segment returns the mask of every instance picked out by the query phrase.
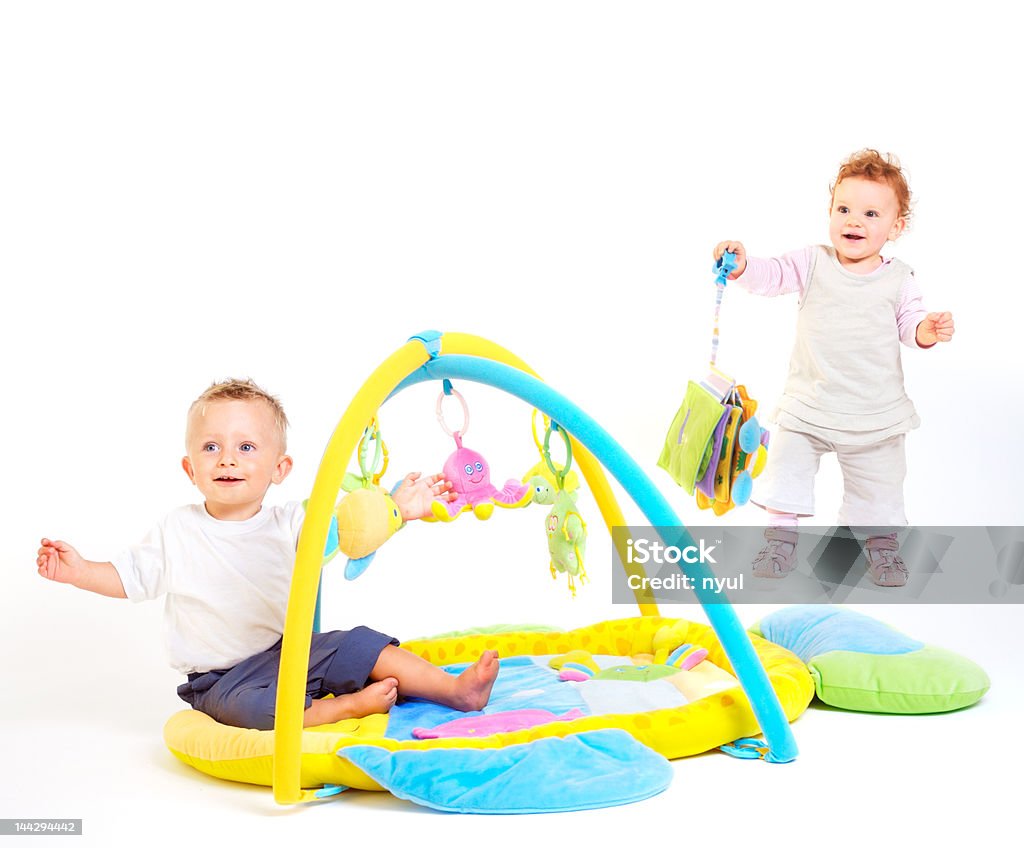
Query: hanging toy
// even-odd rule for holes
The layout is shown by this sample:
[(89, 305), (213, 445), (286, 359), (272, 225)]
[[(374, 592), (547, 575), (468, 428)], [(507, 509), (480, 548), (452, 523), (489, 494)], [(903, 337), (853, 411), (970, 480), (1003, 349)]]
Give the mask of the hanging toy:
[[(346, 579), (353, 580), (362, 574), (373, 560), (376, 550), (404, 525), (399, 508), (380, 482), (388, 463), (388, 453), (375, 418), (364, 431), (358, 448), (359, 476), (346, 472), (341, 488), (349, 493), (340, 501), (335, 510), (338, 530), (338, 549), (349, 558), (345, 571)], [(371, 445), (373, 449), (373, 460), (369, 460)]]
[[(543, 447), (536, 430), (536, 422), (538, 410), (534, 409), (531, 420), (531, 434), (540, 455), (540, 460), (523, 475), (522, 482), (531, 487), (533, 503), (545, 505), (550, 505), (554, 503), (555, 492), (557, 487), (556, 474), (559, 469), (552, 470), (545, 459)], [(579, 479), (575, 471), (569, 471), (564, 480), (564, 487), (566, 491), (575, 491), (579, 486)], [(543, 421), (546, 427), (550, 426), (550, 421), (547, 416), (543, 416)]]
[(746, 389), (716, 367), (719, 338), (719, 313), (729, 273), (736, 268), (736, 256), (727, 251), (716, 264), (716, 298), (709, 374), (700, 384), (690, 381), (682, 403), (669, 429), (658, 463), (682, 487), (690, 494), (696, 493), (696, 503), (700, 509), (711, 508), (716, 515), (723, 515), (734, 507), (746, 504), (751, 496), (753, 479), (761, 473), (767, 460), (769, 433), (761, 428), (755, 415), (759, 404), (748, 396)]
[[(463, 396), (451, 387), (451, 382), (444, 380), (444, 390), (438, 397), (436, 408), (437, 419), (445, 433), (454, 438), (456, 449), (447, 459), (442, 469), (444, 476), (452, 485), (451, 491), (456, 497), (450, 501), (435, 499), (430, 507), (434, 519), (445, 522), (453, 521), (463, 512), (471, 510), (478, 519), (486, 520), (492, 515), (495, 505), (507, 508), (525, 507), (531, 501), (532, 493), (530, 487), (512, 478), (508, 479), (500, 491), (490, 482), (490, 467), (483, 455), (463, 445), (462, 437), (469, 428), (469, 411)], [(446, 395), (454, 396), (461, 405), (464, 419), (461, 430), (453, 431), (446, 424), (443, 413), (443, 401)]]
[[(552, 499), (553, 504), (545, 519), (545, 524), (550, 560), (549, 567), (553, 579), (557, 579), (557, 573), (568, 574), (568, 586), (574, 598), (576, 594), (575, 578), (579, 577), (581, 583), (587, 580), (584, 564), (584, 556), (586, 544), (586, 525), (576, 507), (578, 491), (568, 491), (564, 485), (570, 470), (572, 458), (570, 441), (567, 432), (552, 421), (547, 427), (542, 452), (545, 462), (555, 481)], [(566, 447), (566, 461), (563, 467), (557, 468), (551, 459), (549, 446), (551, 433), (556, 430), (561, 433)]]

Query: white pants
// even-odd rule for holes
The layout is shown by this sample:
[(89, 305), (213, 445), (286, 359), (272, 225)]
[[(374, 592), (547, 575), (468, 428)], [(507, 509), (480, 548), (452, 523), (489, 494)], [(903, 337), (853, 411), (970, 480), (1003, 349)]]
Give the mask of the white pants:
[(835, 452), (844, 478), (844, 494), (837, 524), (849, 526), (907, 526), (902, 486), (906, 475), (905, 434), (899, 434), (877, 443), (866, 445), (844, 445), (831, 443), (818, 437), (777, 427), (771, 434), (768, 461), (764, 471), (754, 482), (753, 501), (766, 509), (806, 516), (814, 515), (814, 479), (824, 453)]

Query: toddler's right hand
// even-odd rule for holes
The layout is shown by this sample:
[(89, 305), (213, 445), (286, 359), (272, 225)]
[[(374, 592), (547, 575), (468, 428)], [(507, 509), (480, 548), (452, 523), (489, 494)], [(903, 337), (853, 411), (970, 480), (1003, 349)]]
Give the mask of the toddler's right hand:
[(84, 572), (87, 564), (74, 548), (65, 542), (61, 541), (53, 541), (43, 538), (37, 554), (37, 566), (39, 575), (55, 582), (74, 584)]
[(440, 472), (423, 478), (418, 471), (406, 475), (392, 495), (404, 521), (420, 519), (431, 515), (431, 505), (436, 498), (446, 502), (452, 502), (456, 496), (452, 490), (452, 485)]
[(735, 254), (737, 263), (735, 269), (728, 276), (728, 280), (733, 280), (739, 277), (745, 270), (747, 263), (745, 249), (742, 243), (738, 241), (724, 241), (717, 244), (714, 250), (714, 257), (717, 262), (726, 251)]

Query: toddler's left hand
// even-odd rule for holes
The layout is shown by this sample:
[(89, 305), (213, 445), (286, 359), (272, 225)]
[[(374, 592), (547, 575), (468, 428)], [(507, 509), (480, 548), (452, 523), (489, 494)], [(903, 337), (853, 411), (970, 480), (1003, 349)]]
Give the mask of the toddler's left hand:
[(938, 342), (946, 342), (950, 341), (955, 331), (953, 318), (951, 312), (940, 312), (936, 313), (930, 313), (918, 324), (916, 336), (919, 346), (931, 346)]
[(403, 520), (408, 521), (431, 515), (431, 504), (436, 498), (450, 503), (457, 496), (451, 490), (452, 484), (439, 473), (422, 478), (418, 471), (406, 475), (392, 496), (401, 513)]

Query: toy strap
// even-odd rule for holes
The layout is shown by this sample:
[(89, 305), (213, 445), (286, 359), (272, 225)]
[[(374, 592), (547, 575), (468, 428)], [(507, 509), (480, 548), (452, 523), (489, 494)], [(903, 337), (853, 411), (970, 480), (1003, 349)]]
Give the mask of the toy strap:
[[(536, 420), (538, 411), (535, 407), (532, 412), (531, 421), (531, 434), (537, 449), (542, 459), (544, 458), (544, 451), (542, 443), (536, 429)], [(550, 427), (550, 420), (547, 415), (542, 415), (542, 420), (545, 428)]]
[(719, 342), (719, 320), (722, 301), (729, 274), (736, 268), (736, 255), (727, 251), (715, 264), (716, 276), (715, 281), (716, 293), (710, 363), (713, 370), (716, 365)]
[[(571, 467), (572, 459), (571, 443), (567, 432), (552, 420), (546, 429), (542, 453), (544, 459), (549, 469), (555, 477), (558, 491), (563, 491), (565, 479)], [(566, 448), (566, 460), (563, 468), (558, 468), (551, 459), (550, 450), (550, 440), (553, 430), (561, 433)]]
[[(542, 414), (542, 418), (545, 428), (545, 439), (542, 443), (537, 433), (536, 426), (537, 408), (532, 411), (531, 428), (531, 434), (542, 460), (553, 474), (560, 490), (564, 488), (564, 481), (570, 473), (572, 457), (571, 444), (568, 438), (568, 434), (547, 416)], [(553, 430), (562, 432), (566, 448), (567, 460), (565, 467), (560, 469), (550, 457), (550, 435)]]
[[(437, 419), (442, 429), (447, 435), (455, 437), (457, 441), (460, 436), (464, 436), (468, 429), (470, 417), (468, 407), (462, 395), (452, 387), (450, 382), (446, 379), (444, 382), (444, 390), (438, 396), (435, 410)], [(463, 426), (458, 430), (453, 431), (447, 424), (444, 417), (443, 406), (443, 402), (446, 395), (450, 395), (456, 398), (459, 402), (461, 406), (463, 414)]]
[[(358, 449), (358, 461), (363, 480), (374, 485), (378, 485), (388, 466), (389, 457), (388, 450), (380, 432), (376, 418), (372, 418), (370, 422), (364, 430)], [(371, 441), (374, 447), (372, 463), (367, 463)]]

